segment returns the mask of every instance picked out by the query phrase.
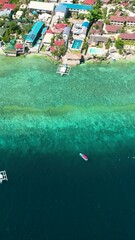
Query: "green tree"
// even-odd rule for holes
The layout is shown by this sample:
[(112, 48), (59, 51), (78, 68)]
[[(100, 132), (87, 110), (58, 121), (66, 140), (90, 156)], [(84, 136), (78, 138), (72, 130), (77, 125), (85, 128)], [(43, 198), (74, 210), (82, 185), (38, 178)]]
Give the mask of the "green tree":
[(4, 41), (2, 42), (8, 43), (10, 41), (10, 37), (9, 30), (7, 29), (2, 39)]
[(97, 0), (96, 4), (94, 6), (93, 10), (90, 10), (88, 14), (87, 13), (86, 17), (91, 23), (91, 24), (99, 20), (100, 19), (102, 19), (102, 13), (101, 9), (102, 3), (100, 0)]
[(122, 38), (118, 37), (115, 42), (115, 46), (119, 51), (119, 53), (122, 53), (124, 49), (124, 42), (120, 39)]
[(52, 54), (60, 59), (61, 57), (65, 55), (66, 51), (66, 47), (64, 44), (63, 46), (57, 47), (55, 51), (53, 52), (52, 53)]

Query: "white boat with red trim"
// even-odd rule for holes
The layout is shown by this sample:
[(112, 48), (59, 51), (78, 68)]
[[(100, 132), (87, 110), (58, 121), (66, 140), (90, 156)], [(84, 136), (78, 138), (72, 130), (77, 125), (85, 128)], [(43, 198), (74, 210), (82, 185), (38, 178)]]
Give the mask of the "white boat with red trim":
[(85, 155), (81, 153), (78, 154), (86, 161), (88, 161), (88, 157)]

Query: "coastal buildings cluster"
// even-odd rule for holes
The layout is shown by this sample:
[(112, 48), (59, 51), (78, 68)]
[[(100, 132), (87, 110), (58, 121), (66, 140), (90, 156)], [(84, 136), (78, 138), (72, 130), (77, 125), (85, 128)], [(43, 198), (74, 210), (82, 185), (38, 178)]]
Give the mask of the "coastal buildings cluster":
[(0, 47), (2, 52), (8, 56), (16, 56), (21, 54), (38, 53), (44, 54), (70, 65), (75, 65), (86, 60), (95, 60), (114, 59), (118, 57), (119, 55), (125, 57), (128, 55), (133, 56), (135, 51), (135, 10), (133, 1), (119, 1), (115, 2), (107, 0), (78, 0), (74, 2), (71, 0), (51, 0), (48, 2), (30, 1), (16, 4), (14, 3), (10, 3), (10, 0), (0, 0)]

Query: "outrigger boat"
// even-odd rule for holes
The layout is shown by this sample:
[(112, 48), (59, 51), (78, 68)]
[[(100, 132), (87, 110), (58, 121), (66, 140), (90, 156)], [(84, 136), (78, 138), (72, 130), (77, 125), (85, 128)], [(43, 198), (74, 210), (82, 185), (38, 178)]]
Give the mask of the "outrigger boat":
[(4, 171), (0, 171), (0, 183), (1, 183), (6, 180), (7, 182), (8, 180), (7, 175), (5, 169)]
[(85, 155), (81, 153), (78, 154), (86, 161), (88, 161), (88, 157)]

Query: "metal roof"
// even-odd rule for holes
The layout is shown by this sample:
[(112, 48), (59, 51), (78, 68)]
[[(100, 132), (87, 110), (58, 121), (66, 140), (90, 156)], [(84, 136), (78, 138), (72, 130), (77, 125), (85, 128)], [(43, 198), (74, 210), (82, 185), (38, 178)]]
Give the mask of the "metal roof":
[(26, 41), (29, 42), (34, 42), (34, 41), (37, 36), (37, 35), (43, 26), (44, 23), (41, 21), (37, 21), (33, 26), (30, 32), (26, 38)]
[(89, 5), (77, 4), (63, 3), (62, 5), (66, 6), (68, 9), (72, 9), (81, 10), (90, 11), (88, 10), (93, 10), (93, 7)]

